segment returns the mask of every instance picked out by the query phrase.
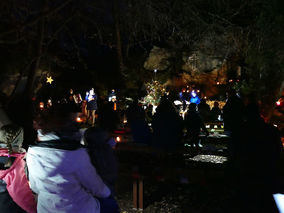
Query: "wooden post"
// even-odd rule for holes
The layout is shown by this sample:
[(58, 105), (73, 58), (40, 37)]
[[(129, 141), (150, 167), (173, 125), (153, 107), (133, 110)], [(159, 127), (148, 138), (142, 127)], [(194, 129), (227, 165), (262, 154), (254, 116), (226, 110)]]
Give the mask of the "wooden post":
[(137, 210), (137, 203), (138, 199), (137, 198), (138, 190), (137, 179), (134, 179), (133, 182), (133, 209), (136, 210)]
[(139, 205), (138, 206), (139, 210), (143, 210), (143, 204), (144, 193), (143, 189), (144, 191), (143, 186), (143, 180), (141, 177), (139, 180)]

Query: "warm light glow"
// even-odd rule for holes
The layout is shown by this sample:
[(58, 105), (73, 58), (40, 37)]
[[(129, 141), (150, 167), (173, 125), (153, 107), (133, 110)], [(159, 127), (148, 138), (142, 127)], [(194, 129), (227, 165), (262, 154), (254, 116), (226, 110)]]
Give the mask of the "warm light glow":
[(214, 125), (214, 128), (218, 128), (217, 125)]
[(197, 93), (201, 92), (199, 91), (201, 90), (197, 90)]
[(120, 142), (121, 140), (119, 136), (117, 136), (116, 139), (117, 142)]
[(233, 82), (232, 78), (231, 80), (230, 78), (229, 82)]
[(277, 101), (276, 104), (278, 106), (280, 106), (281, 102), (279, 101)]
[(39, 105), (40, 109), (44, 109), (44, 102), (40, 102)]
[(127, 122), (126, 118), (124, 121), (123, 119), (123, 123), (126, 124)]
[(219, 81), (215, 84), (219, 85), (221, 83)]
[(77, 117), (76, 120), (76, 122), (81, 123), (83, 120), (79, 117)]

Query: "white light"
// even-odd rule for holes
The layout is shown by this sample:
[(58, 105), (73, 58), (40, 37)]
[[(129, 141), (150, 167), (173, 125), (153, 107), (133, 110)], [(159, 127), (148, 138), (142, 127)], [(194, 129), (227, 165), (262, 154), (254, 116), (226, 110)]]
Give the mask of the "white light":
[(215, 130), (217, 127), (218, 129), (217, 125), (214, 125)]
[(154, 69), (155, 74), (157, 71), (157, 69)]
[(182, 102), (178, 100), (175, 100), (174, 103), (176, 105), (182, 105)]
[(77, 117), (76, 120), (79, 124), (80, 123), (83, 121), (80, 117)]
[(206, 128), (210, 128), (210, 125), (206, 125)]
[(117, 136), (116, 139), (117, 142), (120, 142), (121, 140), (119, 136)]

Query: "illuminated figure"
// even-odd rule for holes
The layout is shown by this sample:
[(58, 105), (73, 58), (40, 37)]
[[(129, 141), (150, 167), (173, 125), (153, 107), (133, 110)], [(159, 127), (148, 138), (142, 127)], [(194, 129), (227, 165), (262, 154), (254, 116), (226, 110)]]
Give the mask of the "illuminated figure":
[(112, 89), (110, 94), (108, 96), (108, 101), (113, 103), (113, 110), (116, 111), (117, 107), (117, 99), (116, 94), (114, 89)]
[(114, 89), (112, 89), (111, 92), (108, 97), (108, 101), (110, 102), (113, 101), (111, 102), (116, 102), (116, 94)]
[(91, 120), (93, 126), (95, 123), (95, 113), (97, 109), (97, 97), (94, 91), (94, 88), (92, 88), (89, 92), (87, 96), (86, 95), (87, 103), (87, 108), (88, 120)]
[(197, 95), (195, 91), (193, 90), (191, 93), (190, 103), (200, 104), (198, 103), (200, 103), (200, 99)]

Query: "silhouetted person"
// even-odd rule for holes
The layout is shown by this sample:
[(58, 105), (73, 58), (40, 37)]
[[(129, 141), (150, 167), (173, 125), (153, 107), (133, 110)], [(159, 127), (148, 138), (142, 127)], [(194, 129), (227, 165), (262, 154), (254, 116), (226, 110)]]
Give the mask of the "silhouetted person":
[(201, 117), (204, 122), (208, 122), (210, 119), (210, 106), (207, 104), (205, 99), (201, 99), (200, 103), (198, 105), (198, 110)]
[(277, 128), (264, 122), (260, 115), (258, 105), (251, 103), (245, 109), (245, 121), (241, 133), (240, 148), (238, 154), (239, 164), (238, 164), (240, 175), (241, 196), (244, 201), (245, 210), (249, 212), (277, 212), (272, 196), (272, 194), (280, 192), (284, 190), (280, 188), (277, 179), (281, 153), (283, 149), (281, 142), (280, 134)]
[(228, 168), (230, 172), (234, 172), (235, 161), (236, 155), (236, 149), (237, 149), (240, 138), (241, 127), (243, 123), (243, 119), (244, 105), (241, 99), (237, 94), (235, 90), (231, 89), (227, 93), (228, 98), (226, 103), (224, 107), (223, 106), (223, 111), (224, 129), (230, 137), (228, 141)]
[(208, 137), (209, 134), (202, 120), (202, 119), (197, 111), (197, 106), (195, 103), (191, 103), (189, 106), (189, 108), (187, 113), (185, 116), (184, 124), (187, 130), (187, 136), (189, 139), (192, 146), (198, 147), (199, 145), (199, 136), (201, 132), (201, 129), (205, 132)]
[(222, 118), (222, 112), (220, 108), (219, 109), (219, 104), (216, 100), (214, 103), (214, 106), (211, 110), (211, 120), (214, 121), (218, 121), (218, 117), (221, 116)]
[(105, 183), (112, 191), (114, 190), (114, 186), (117, 176), (118, 169), (116, 160), (112, 149), (113, 139), (106, 131), (100, 128), (94, 127), (90, 127), (92, 128), (87, 129), (84, 134), (84, 140), (88, 148), (90, 157), (93, 164), (97, 170), (98, 173), (101, 177)]
[(237, 94), (235, 90), (232, 89), (227, 92), (227, 94), (228, 98), (225, 105), (224, 105), (223, 109), (224, 125), (225, 131), (229, 131), (227, 132), (231, 135), (234, 134), (238, 134), (240, 130), (243, 121), (243, 117), (244, 105), (241, 99)]
[(153, 132), (153, 146), (157, 148), (158, 149), (166, 151), (174, 151), (180, 141), (181, 137), (182, 124), (182, 120), (181, 118), (176, 111), (173, 105), (170, 101), (166, 99), (162, 99), (160, 104), (157, 108), (153, 118), (152, 124)]
[(99, 127), (107, 131), (111, 134), (117, 127), (117, 126), (119, 123), (119, 116), (117, 112), (113, 110), (113, 104), (110, 102), (104, 102), (100, 107), (99, 111), (98, 112), (98, 121)]
[(129, 123), (133, 138), (134, 142), (140, 143), (147, 144), (150, 142), (151, 136), (150, 129), (146, 121), (146, 115), (144, 109), (140, 106), (138, 105), (138, 101), (136, 98), (134, 101), (129, 107), (126, 111), (126, 114), (128, 122)]

